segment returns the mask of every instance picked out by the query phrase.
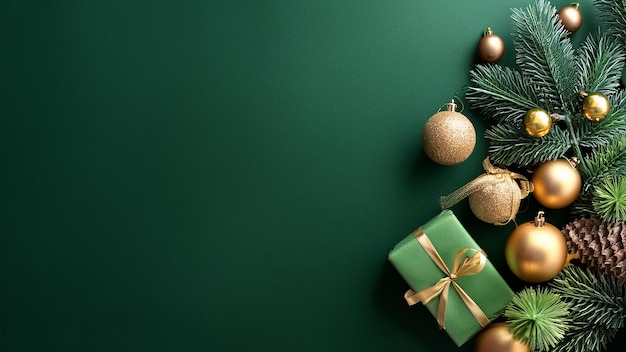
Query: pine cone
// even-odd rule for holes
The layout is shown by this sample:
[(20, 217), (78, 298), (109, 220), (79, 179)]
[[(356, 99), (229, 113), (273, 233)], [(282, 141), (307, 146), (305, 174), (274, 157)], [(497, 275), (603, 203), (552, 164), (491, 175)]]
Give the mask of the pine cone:
[(583, 217), (569, 223), (561, 230), (566, 238), (569, 253), (577, 253), (581, 262), (597, 270), (601, 273), (609, 275), (618, 279), (620, 283), (626, 283), (626, 225), (623, 221), (611, 222), (602, 221), (596, 217), (587, 218)]

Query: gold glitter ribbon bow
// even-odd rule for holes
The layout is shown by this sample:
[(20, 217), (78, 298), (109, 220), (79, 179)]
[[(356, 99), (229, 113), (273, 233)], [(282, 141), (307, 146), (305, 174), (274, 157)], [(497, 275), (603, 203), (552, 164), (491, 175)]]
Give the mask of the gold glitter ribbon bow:
[[(513, 198), (512, 204), (517, 204), (517, 207), (514, 206), (510, 211), (509, 221), (513, 219), (517, 213), (520, 201), (528, 196), (529, 193), (533, 191), (533, 184), (523, 175), (492, 165), (488, 157), (481, 163), (486, 173), (479, 176), (449, 195), (440, 197), (440, 205), (443, 210), (451, 207), (471, 194), (477, 191), (495, 183), (506, 182), (510, 182), (518, 184), (520, 192), (515, 192), (511, 195)], [(503, 223), (498, 223), (495, 225), (505, 225), (508, 221)]]
[[(473, 300), (456, 282), (457, 279), (465, 275), (472, 275), (477, 274), (482, 271), (487, 261), (485, 251), (468, 248), (464, 248), (458, 251), (454, 258), (452, 270), (450, 271), (430, 240), (422, 230), (418, 229), (413, 234), (439, 269), (447, 275), (440, 279), (437, 283), (418, 292), (409, 289), (405, 294), (405, 299), (410, 306), (422, 301), (424, 305), (439, 296), (439, 302), (437, 314), (437, 321), (441, 329), (445, 329), (445, 321), (448, 299), (449, 287), (452, 285), (459, 295), (464, 304), (466, 305), (471, 313), (483, 328), (491, 322), (481, 309)], [(470, 257), (466, 256), (466, 252), (475, 252)]]

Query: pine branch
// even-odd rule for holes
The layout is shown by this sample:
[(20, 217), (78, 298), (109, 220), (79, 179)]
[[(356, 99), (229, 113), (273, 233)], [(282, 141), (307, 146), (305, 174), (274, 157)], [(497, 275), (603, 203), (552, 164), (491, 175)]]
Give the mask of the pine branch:
[(593, 3), (598, 12), (598, 16), (609, 34), (610, 35), (617, 40), (617, 41), (622, 47), (626, 47), (626, 0), (593, 0)]
[(569, 37), (569, 33), (562, 25), (554, 7), (547, 0), (538, 0), (534, 6), (529, 6), (525, 11), (521, 9), (513, 9), (512, 18), (514, 27), (513, 40), (517, 54), (516, 61), (520, 68), (524, 77), (531, 85), (539, 88), (538, 94), (544, 105), (550, 106), (550, 112), (564, 113), (577, 97), (576, 87), (576, 76), (574, 68), (575, 54)]
[(537, 164), (564, 156), (570, 148), (570, 141), (568, 135), (560, 129), (553, 126), (552, 131), (547, 135), (539, 139), (528, 136), (519, 125), (502, 124), (493, 126), (485, 132), (485, 138), (490, 141), (489, 152), (490, 157), (493, 161), (507, 166), (516, 165), (528, 166)]
[(577, 51), (576, 64), (576, 69), (579, 79), (575, 91), (600, 92), (608, 96), (614, 94), (619, 86), (622, 71), (624, 64), (624, 52), (617, 42), (609, 39), (607, 35), (602, 33), (599, 30), (588, 35)]
[(565, 268), (550, 284), (550, 289), (561, 296), (564, 302), (568, 302), (571, 306), (571, 318), (574, 322), (574, 328), (568, 331), (565, 337), (554, 350), (558, 352), (601, 351), (613, 338), (618, 330), (622, 328), (626, 319), (626, 303), (624, 298), (626, 293), (626, 287), (613, 278), (601, 274), (595, 273), (588, 269), (573, 266)]
[(615, 221), (626, 220), (626, 178), (622, 177), (606, 177), (601, 185), (594, 188), (594, 194), (592, 203), (595, 211), (600, 218), (607, 221)]
[(562, 340), (565, 334), (570, 328), (571, 321), (568, 317), (570, 314), (570, 304), (561, 300), (561, 296), (546, 289), (536, 289), (528, 287), (516, 294), (512, 301), (508, 306), (504, 314), (507, 319), (507, 326), (513, 335), (514, 339), (519, 341), (530, 347), (531, 350), (548, 351), (556, 345)]
[(596, 186), (600, 184), (605, 177), (612, 176), (617, 176), (626, 177), (626, 135), (621, 134), (605, 145), (601, 146), (593, 152), (588, 154), (582, 159), (581, 163), (584, 163), (585, 167), (580, 169), (585, 184), (584, 189), (587, 189), (591, 186)]
[(525, 81), (520, 73), (507, 67), (494, 64), (495, 65), (478, 65), (470, 72), (471, 80), (477, 86), (470, 86), (466, 96), (467, 100), (472, 103), (472, 107), (477, 108), (487, 117), (502, 122), (506, 122), (510, 123), (522, 121), (524, 114), (529, 110), (536, 107), (547, 109), (545, 106), (540, 106), (540, 101), (535, 93), (536, 89), (530, 85)]
[(564, 269), (550, 284), (551, 291), (561, 295), (564, 302), (569, 302), (572, 306), (572, 312), (574, 316), (574, 321), (582, 321), (596, 325), (601, 325), (611, 328), (623, 328), (626, 317), (626, 302), (624, 298), (626, 294), (626, 287), (619, 283), (617, 279), (593, 272), (587, 268), (576, 266), (571, 266)]
[(610, 342), (612, 341), (620, 330), (616, 328), (610, 329), (600, 326), (594, 326), (590, 327), (585, 324), (576, 324), (569, 332), (568, 336), (558, 345), (551, 352), (599, 352), (605, 350)]

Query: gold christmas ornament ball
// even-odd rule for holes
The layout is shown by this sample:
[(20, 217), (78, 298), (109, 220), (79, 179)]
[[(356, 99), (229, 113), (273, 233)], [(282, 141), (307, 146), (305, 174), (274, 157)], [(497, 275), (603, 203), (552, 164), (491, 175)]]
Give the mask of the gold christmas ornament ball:
[(505, 48), (503, 40), (498, 36), (494, 34), (491, 28), (487, 28), (483, 36), (480, 40), (477, 47), (478, 55), (481, 60), (485, 62), (492, 63), (497, 61), (503, 56)]
[(459, 112), (454, 111), (455, 104), (450, 103), (447, 111), (441, 111), (435, 114), (428, 119), (424, 127), (422, 134), (422, 142), (425, 153), (435, 162), (442, 165), (455, 165), (460, 163), (467, 159), (473, 151), (476, 141), (476, 134), (474, 126), (468, 118)]
[(582, 102), (582, 112), (583, 116), (589, 120), (596, 122), (600, 121), (606, 117), (610, 111), (610, 103), (607, 97), (603, 94), (598, 92), (588, 93), (590, 94), (583, 93), (584, 98)]
[(501, 182), (489, 184), (469, 195), (468, 200), (470, 208), (476, 217), (487, 223), (494, 224), (504, 224), (513, 219), (519, 210), (520, 202), (522, 197), (520, 188), (514, 180), (509, 178)]
[(552, 126), (552, 118), (548, 112), (538, 108), (529, 110), (524, 117), (524, 127), (527, 134), (532, 137), (542, 137), (548, 134)]
[(579, 3), (574, 3), (570, 5), (564, 7), (557, 13), (563, 25), (568, 31), (572, 33), (577, 31), (581, 27), (582, 23), (582, 16), (579, 10)]
[(525, 281), (531, 283), (539, 283), (547, 281), (555, 277), (562, 269), (566, 263), (567, 257), (567, 244), (564, 236), (558, 228), (546, 222), (542, 211), (539, 211), (537, 216), (534, 221), (530, 221), (520, 225), (511, 233), (505, 245), (505, 255), (506, 261), (510, 269), (516, 276)]
[(573, 203), (580, 193), (582, 184), (580, 173), (576, 169), (568, 160), (562, 159), (558, 159), (543, 163), (537, 168), (532, 177), (531, 181), (534, 187), (533, 195), (540, 204), (548, 208), (555, 209), (563, 208)]
[(474, 348), (474, 352), (531, 352), (528, 346), (514, 339), (512, 334), (508, 329), (506, 323), (500, 322), (493, 323), (486, 327), (476, 338)]

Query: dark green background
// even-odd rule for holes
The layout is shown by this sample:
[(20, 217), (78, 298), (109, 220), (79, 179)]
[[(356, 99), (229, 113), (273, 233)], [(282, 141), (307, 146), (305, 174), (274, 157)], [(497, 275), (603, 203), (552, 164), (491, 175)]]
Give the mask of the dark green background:
[[(513, 64), (510, 7), (524, 7), (532, 1), (359, 1), (355, 0), (275, 1), (9, 1), (1, 0), (0, 11), (0, 351), (284, 351), (379, 350), (450, 351), (457, 349), (422, 306), (407, 308), (402, 297), (407, 286), (386, 260), (387, 252), (407, 234), (439, 212), (437, 199), (482, 173), (481, 162), (486, 155), (483, 118), (466, 107), (464, 112), (475, 124), (479, 139), (474, 153), (465, 163), (450, 167), (436, 165), (424, 156), (420, 142), (422, 124), (468, 82), (468, 73), (475, 62), (475, 46), (486, 27), (491, 26), (508, 44), (503, 64)], [(504, 241), (515, 225), (499, 228), (476, 221), (464, 201), (453, 210), (514, 288), (522, 287), (508, 272), (502, 254)], [(581, 1), (585, 27), (573, 37), (577, 43), (598, 24), (589, 1)], [(523, 222), (533, 217), (530, 208), (517, 218)], [(471, 351), (472, 341), (458, 351)], [(558, 9), (570, 2), (554, 1)]]

